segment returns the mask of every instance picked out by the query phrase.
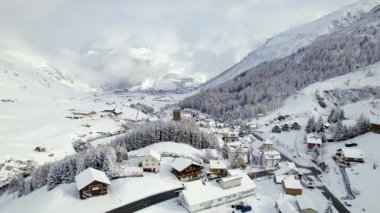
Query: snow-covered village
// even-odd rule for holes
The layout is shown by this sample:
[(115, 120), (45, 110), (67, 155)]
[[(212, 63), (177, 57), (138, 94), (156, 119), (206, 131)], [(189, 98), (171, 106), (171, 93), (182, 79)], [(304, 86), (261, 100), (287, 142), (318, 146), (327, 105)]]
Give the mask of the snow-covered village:
[(0, 131), (0, 212), (23, 213), (79, 212), (84, 213), (151, 213), (185, 212), (218, 213), (378, 213), (378, 182), (380, 178), (380, 64), (380, 0), (346, 0), (322, 1), (300, 0), (236, 2), (232, 1), (185, 1), (167, 2), (139, 1), (91, 2), (54, 0), (50, 2), (35, 0), (30, 2), (8, 1), (0, 2)]

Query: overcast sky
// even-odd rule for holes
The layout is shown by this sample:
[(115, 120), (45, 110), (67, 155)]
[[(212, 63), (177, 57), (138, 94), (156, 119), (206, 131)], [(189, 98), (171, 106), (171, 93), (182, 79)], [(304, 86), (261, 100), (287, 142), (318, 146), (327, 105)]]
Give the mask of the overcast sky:
[(146, 1), (142, 0), (0, 0), (0, 49), (9, 49), (42, 56), (48, 59), (57, 66), (81, 78), (85, 78), (95, 84), (124, 80), (130, 83), (139, 83), (147, 79), (156, 79), (166, 73), (179, 72), (206, 80), (216, 75), (240, 60), (249, 52), (273, 35), (322, 16), (351, 3), (355, 0), (239, 0), (185, 0), (159, 0)]

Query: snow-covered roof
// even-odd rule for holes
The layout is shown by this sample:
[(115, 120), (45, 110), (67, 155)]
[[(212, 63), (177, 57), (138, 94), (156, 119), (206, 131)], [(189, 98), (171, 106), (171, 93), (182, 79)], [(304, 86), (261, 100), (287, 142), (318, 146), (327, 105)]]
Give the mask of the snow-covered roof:
[(278, 206), (278, 210), (282, 213), (297, 213), (300, 211), (297, 211), (295, 207), (288, 202), (287, 200), (283, 199), (281, 200), (277, 200), (276, 202)]
[(288, 165), (284, 165), (279, 168), (281, 169), (279, 169), (274, 172), (275, 176), (278, 176), (283, 175), (293, 170), (294, 171), (298, 173), (299, 173), (296, 167), (295, 167)]
[(272, 141), (267, 139), (267, 140), (264, 141), (264, 144), (271, 145), (273, 145), (273, 142)]
[(304, 210), (308, 209), (312, 209), (316, 211), (318, 211), (314, 203), (305, 195), (298, 195), (300, 196), (296, 196), (297, 203), (301, 211)]
[(150, 149), (149, 154), (146, 156), (151, 156), (157, 160), (160, 161), (161, 159), (161, 154), (153, 149)]
[(263, 152), (265, 160), (266, 159), (281, 159), (281, 156), (279, 152), (275, 150), (267, 150), (269, 151), (265, 151)]
[(201, 180), (198, 180), (186, 183), (185, 185), (185, 189), (181, 192), (184, 198), (189, 205), (194, 205), (221, 198), (244, 191), (253, 190), (257, 187), (253, 180), (250, 179), (247, 175), (240, 171), (241, 181), (241, 185), (232, 188), (224, 189), (215, 181), (206, 182), (204, 185)]
[(201, 166), (200, 164), (188, 159), (180, 158), (176, 158), (171, 164), (172, 167), (179, 172), (182, 171), (191, 165), (196, 165)]
[(232, 175), (234, 176), (229, 176), (219, 179), (219, 181), (224, 182), (228, 182), (234, 180), (240, 179), (243, 177), (240, 175)]
[(296, 189), (302, 189), (302, 186), (299, 180), (295, 179), (296, 178), (292, 175), (288, 176), (286, 176), (283, 180), (283, 181), (285, 188)]
[(80, 173), (75, 177), (77, 188), (79, 190), (83, 189), (85, 187), (89, 184), (95, 181), (102, 182), (102, 183), (111, 184), (108, 178), (104, 172), (90, 167)]
[(307, 143), (310, 144), (322, 144), (322, 142), (321, 138), (313, 134), (307, 134)]
[(227, 166), (226, 161), (222, 160), (210, 160), (210, 169), (227, 169)]
[(351, 158), (363, 158), (364, 160), (365, 156), (364, 154), (360, 149), (354, 148), (353, 148), (343, 147), (342, 150), (342, 155), (343, 153), (344, 157)]
[(243, 172), (239, 169), (231, 169), (227, 171), (228, 175), (231, 176), (241, 175), (242, 173)]

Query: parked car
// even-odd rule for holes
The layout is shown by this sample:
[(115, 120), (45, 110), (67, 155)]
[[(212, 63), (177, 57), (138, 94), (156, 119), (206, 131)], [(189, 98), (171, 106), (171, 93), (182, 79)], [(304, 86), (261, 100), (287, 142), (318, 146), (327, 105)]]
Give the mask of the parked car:
[(241, 209), (241, 213), (242, 212), (245, 213), (243, 212), (248, 212), (252, 211), (252, 207), (248, 205), (247, 205), (243, 206), (243, 208)]
[(307, 186), (308, 189), (315, 189), (315, 187), (314, 183), (310, 182), (309, 182)]
[(348, 147), (356, 147), (357, 145), (357, 143), (352, 142), (349, 142), (345, 143), (345, 146)]

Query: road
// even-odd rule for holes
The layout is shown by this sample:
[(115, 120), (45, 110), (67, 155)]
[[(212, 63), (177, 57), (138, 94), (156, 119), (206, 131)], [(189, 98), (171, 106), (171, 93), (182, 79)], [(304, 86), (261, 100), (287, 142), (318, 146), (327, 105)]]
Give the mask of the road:
[(175, 189), (150, 196), (125, 205), (112, 210), (108, 211), (108, 213), (130, 213), (135, 212), (142, 209), (161, 202), (174, 198), (178, 197), (179, 191), (183, 190), (183, 187)]
[[(323, 185), (321, 186), (316, 187), (323, 192), (322, 193), (327, 200), (331, 200), (334, 207), (339, 213), (350, 213), (350, 212), (346, 207), (345, 205), (341, 203), (339, 199), (334, 196), (328, 189), (326, 186)], [(310, 170), (310, 173), (305, 173), (304, 176), (314, 176), (316, 180), (320, 180), (318, 176), (321, 174), (321, 171), (311, 166), (304, 166), (297, 163), (292, 159), (284, 155), (280, 152), (281, 156), (281, 159), (284, 160), (295, 163), (295, 164), (298, 168), (302, 168)], [(261, 141), (265, 140), (259, 136), (255, 134), (253, 134), (254, 137)]]
[(351, 200), (356, 198), (355, 197), (355, 196), (353, 192), (352, 191), (350, 182), (347, 174), (345, 168), (346, 170), (346, 167), (342, 165), (339, 165), (340, 170), (342, 174), (343, 179), (347, 193), (347, 199)]

